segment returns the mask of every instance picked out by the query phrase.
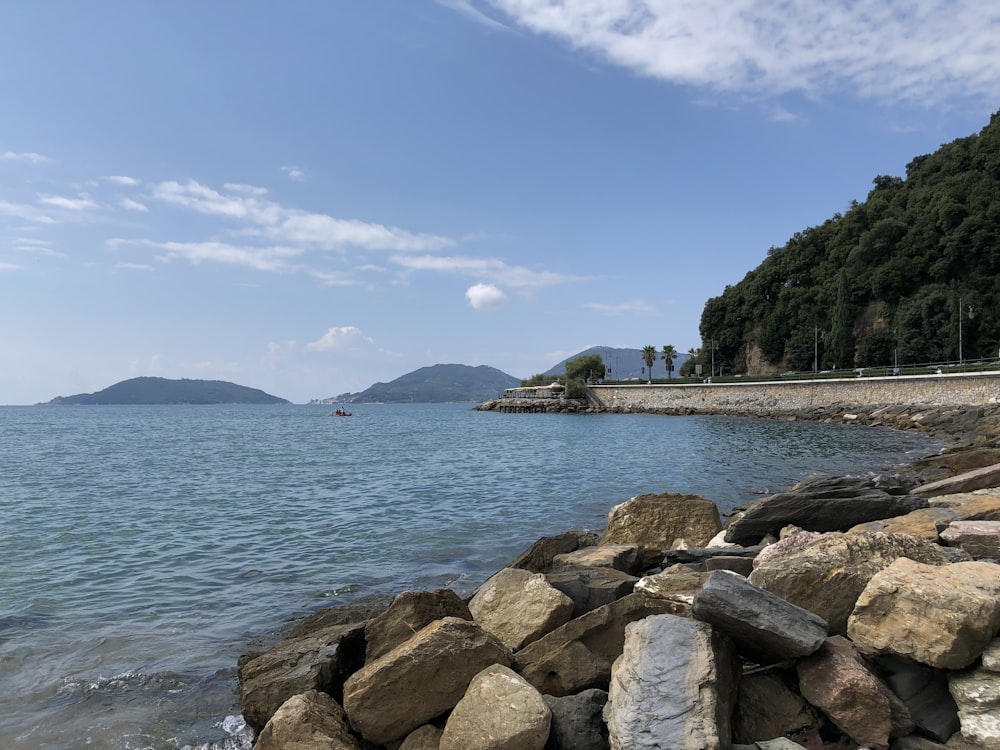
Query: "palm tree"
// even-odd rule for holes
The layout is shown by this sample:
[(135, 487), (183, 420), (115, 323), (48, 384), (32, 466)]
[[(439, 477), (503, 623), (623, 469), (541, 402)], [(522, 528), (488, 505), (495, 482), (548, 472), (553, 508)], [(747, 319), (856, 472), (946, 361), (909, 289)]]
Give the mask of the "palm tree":
[(662, 348), (661, 358), (664, 360), (668, 377), (669, 380), (674, 369), (673, 364), (674, 358), (678, 355), (673, 345), (664, 345)]
[(651, 345), (643, 346), (642, 353), (642, 358), (646, 365), (649, 375), (648, 384), (651, 384), (652, 372), (652, 368), (653, 364), (656, 359), (656, 351), (655, 347)]

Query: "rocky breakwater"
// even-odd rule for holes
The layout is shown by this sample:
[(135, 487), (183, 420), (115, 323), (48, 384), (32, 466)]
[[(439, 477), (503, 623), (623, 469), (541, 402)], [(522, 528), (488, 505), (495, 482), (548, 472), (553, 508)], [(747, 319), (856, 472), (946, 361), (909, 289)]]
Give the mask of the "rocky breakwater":
[(554, 398), (527, 398), (503, 397), (486, 401), (473, 408), (478, 411), (492, 411), (506, 413), (593, 413), (605, 411), (602, 407), (596, 405), (587, 399), (558, 397)]
[(988, 489), (993, 452), (979, 449), (929, 459), (905, 473), (871, 479), (818, 477), (742, 508), (724, 525), (714, 502), (694, 495), (660, 494), (632, 498), (611, 510), (602, 536), (579, 530), (541, 539), (465, 599), (450, 590), (404, 592), (390, 601), (360, 602), (315, 613), (271, 649), (240, 657), (239, 674), (243, 715), (258, 733), (255, 748), (402, 750), (585, 750), (663, 748), (710, 750), (756, 746), (762, 750), (844, 748), (911, 750), (999, 748), (1000, 737), (1000, 490)]

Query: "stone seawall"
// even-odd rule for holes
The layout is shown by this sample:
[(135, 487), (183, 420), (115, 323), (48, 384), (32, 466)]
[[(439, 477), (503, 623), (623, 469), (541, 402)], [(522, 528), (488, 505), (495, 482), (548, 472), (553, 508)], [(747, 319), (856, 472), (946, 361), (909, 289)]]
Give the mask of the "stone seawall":
[(881, 407), (918, 404), (935, 407), (989, 406), (1000, 403), (1000, 373), (834, 379), (830, 380), (710, 384), (642, 385), (617, 386), (613, 385), (590, 386), (592, 399), (605, 409), (615, 411), (658, 411), (667, 413), (773, 415), (783, 413), (799, 413), (833, 405), (844, 407), (856, 406), (868, 410)]

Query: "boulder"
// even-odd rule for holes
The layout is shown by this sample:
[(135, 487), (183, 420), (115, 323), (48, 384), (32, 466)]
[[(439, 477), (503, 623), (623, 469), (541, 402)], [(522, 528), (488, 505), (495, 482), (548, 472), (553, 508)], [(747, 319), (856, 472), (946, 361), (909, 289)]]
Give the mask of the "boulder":
[(1000, 521), (952, 521), (940, 534), (940, 539), (950, 546), (959, 547), (976, 560), (1000, 560)]
[(623, 654), (613, 666), (608, 702), (604, 710), (612, 750), (652, 750), (662, 748), (682, 750), (717, 750), (730, 747), (730, 719), (736, 694), (739, 663), (727, 641), (708, 625), (686, 618), (665, 614), (652, 616), (627, 625)]
[(669, 613), (681, 615), (688, 615), (689, 607), (678, 603), (634, 593), (578, 617), (522, 649), (515, 654), (516, 670), (541, 693), (556, 696), (566, 696), (589, 688), (608, 689), (612, 664), (622, 651), (625, 627), (628, 623), (655, 614)]
[(699, 592), (710, 575), (706, 572), (698, 572), (682, 564), (676, 564), (661, 572), (641, 578), (636, 585), (636, 590), (649, 597), (667, 600), (690, 606), (693, 602), (695, 595)]
[(710, 624), (731, 637), (741, 655), (753, 662), (763, 664), (809, 655), (822, 645), (828, 634), (827, 622), (819, 616), (751, 584), (743, 577), (727, 571), (717, 571), (712, 573), (693, 601), (692, 614), (697, 619)]
[(941, 742), (945, 742), (959, 730), (958, 709), (949, 692), (947, 677), (944, 671), (931, 668), (903, 658), (886, 655), (874, 658), (878, 673), (896, 696), (902, 700), (917, 728), (924, 734)]
[(296, 638), (281, 641), (265, 652), (248, 654), (240, 657), (238, 664), (241, 712), (247, 724), (256, 731), (260, 731), (278, 708), (292, 696), (316, 690), (337, 696), (341, 695), (344, 681), (364, 663), (364, 619), (360, 622), (332, 625)]
[(412, 731), (399, 746), (398, 750), (439, 750), (441, 737), (443, 733), (443, 729), (433, 725), (426, 724)]
[(820, 476), (806, 480), (788, 491), (757, 500), (748, 505), (742, 517), (733, 520), (727, 529), (725, 541), (741, 544), (753, 544), (771, 534), (777, 534), (783, 526), (792, 524), (809, 531), (844, 531), (858, 524), (900, 515), (928, 506), (926, 498), (909, 495), (894, 495), (876, 487), (874, 481), (868, 478)]
[(269, 720), (255, 741), (254, 750), (344, 750), (360, 750), (361, 746), (349, 730), (343, 710), (329, 695), (315, 690), (311, 690), (291, 697), (281, 705)]
[(858, 534), (877, 532), (893, 534), (907, 534), (917, 536), (933, 543), (937, 541), (939, 525), (948, 523), (959, 518), (958, 513), (950, 508), (940, 507), (929, 507), (891, 518), (874, 521), (852, 527), (847, 533)]
[(447, 616), (428, 625), (407, 641), (378, 659), (368, 663), (348, 679), (344, 686), (344, 709), (353, 728), (373, 744), (385, 744), (402, 738), (417, 727), (453, 708), (461, 698), (473, 677), (486, 667), (495, 664), (510, 665), (512, 657), (509, 649), (476, 623)]
[(950, 674), (948, 680), (949, 690), (957, 705), (962, 738), (986, 747), (1000, 747), (1000, 674), (997, 670), (1000, 653), (1000, 639), (994, 639), (989, 645), (984, 655), (983, 662), (978, 668), (959, 673)]
[(955, 512), (956, 516), (955, 520), (1000, 520), (1000, 495), (997, 490), (980, 490), (973, 492), (939, 496), (928, 499), (932, 507), (946, 508)]
[(980, 447), (969, 449), (947, 451), (943, 453), (937, 454), (912, 462), (910, 466), (925, 483), (939, 479), (1000, 463), (1000, 449)]
[(581, 530), (570, 530), (554, 536), (542, 537), (512, 561), (507, 567), (524, 569), (535, 573), (548, 571), (551, 567), (554, 557), (558, 554), (568, 553), (584, 547), (596, 545), (599, 538), (597, 534)]
[(964, 562), (943, 566), (927, 565), (900, 557), (886, 568), (874, 575), (860, 596), (848, 623), (848, 635), (862, 652), (869, 655), (892, 654), (909, 658), (930, 666), (948, 669), (962, 669), (977, 659), (1000, 627), (1000, 566), (983, 562)]
[(890, 736), (900, 737), (911, 733), (913, 725), (906, 707), (868, 667), (849, 641), (841, 636), (832, 636), (817, 655), (799, 660), (797, 664), (800, 692), (809, 703), (823, 711), (832, 722), (858, 744), (881, 750), (888, 748)]
[(450, 714), (441, 737), (440, 750), (543, 750), (549, 734), (551, 715), (550, 709), (539, 693), (521, 677), (505, 666), (495, 664), (478, 673), (472, 680), (465, 694)]
[(369, 621), (365, 628), (365, 637), (367, 642), (366, 661), (373, 661), (407, 640), (424, 627), (434, 621), (448, 616), (471, 620), (472, 615), (466, 603), (451, 589), (439, 589), (434, 591), (412, 591), (404, 592), (396, 596), (387, 610)]
[(607, 526), (600, 540), (600, 544), (632, 544), (655, 549), (672, 549), (680, 547), (703, 547), (723, 528), (717, 507), (711, 500), (692, 494), (661, 493), (640, 495), (612, 508), (608, 516)]
[(818, 726), (818, 716), (809, 704), (796, 692), (798, 680), (794, 676), (790, 679), (777, 669), (745, 674), (740, 681), (736, 705), (732, 720), (733, 741), (740, 744), (752, 744), (791, 734), (808, 727)]
[(633, 576), (611, 568), (571, 567), (551, 571), (545, 575), (550, 584), (573, 600), (573, 608), (572, 617), (578, 617), (588, 612), (610, 603), (631, 593), (639, 579)]
[(788, 527), (782, 529), (780, 539), (761, 548), (760, 552), (753, 558), (753, 569), (759, 567), (774, 557), (780, 557), (791, 553), (826, 535), (820, 532), (804, 531), (795, 527)]
[(950, 561), (938, 545), (910, 535), (893, 535), (877, 532), (869, 534), (851, 534), (835, 533), (825, 534), (784, 555), (774, 555), (758, 565), (749, 577), (751, 583), (822, 617), (829, 625), (831, 633), (845, 634), (848, 620), (858, 598), (873, 575), (901, 557), (935, 565), (945, 565)]
[(477, 623), (496, 636), (508, 649), (517, 650), (570, 620), (574, 609), (574, 602), (565, 594), (550, 585), (543, 573), (531, 573), (523, 569), (505, 568), (486, 581), (471, 599), (468, 607)]
[(965, 492), (1000, 486), (1000, 464), (993, 464), (919, 486), (913, 490), (914, 494), (929, 497)]
[(611, 568), (631, 575), (635, 575), (641, 572), (644, 566), (643, 549), (637, 545), (603, 544), (598, 546), (582, 548), (575, 551), (556, 555), (553, 560), (553, 568), (566, 567), (590, 567)]
[(607, 727), (603, 719), (603, 711), (609, 697), (605, 690), (589, 689), (574, 695), (558, 697), (546, 695), (543, 697), (551, 712), (552, 718), (549, 735), (545, 750), (609, 750), (609, 744)]

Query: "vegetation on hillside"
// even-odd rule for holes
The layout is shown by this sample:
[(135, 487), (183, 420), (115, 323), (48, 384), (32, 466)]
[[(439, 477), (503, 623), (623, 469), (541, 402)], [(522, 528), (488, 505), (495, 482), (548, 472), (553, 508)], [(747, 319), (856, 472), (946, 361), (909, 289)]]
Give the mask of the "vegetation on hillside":
[(756, 374), (782, 371), (862, 367), (999, 357), (1000, 345), (1000, 116), (998, 112), (980, 133), (944, 145), (935, 153), (914, 158), (906, 167), (906, 177), (876, 176), (867, 199), (817, 226), (796, 233), (783, 247), (771, 248), (765, 260), (745, 278), (705, 304), (700, 325), (703, 347), (690, 353), (707, 371), (712, 353), (717, 371)]
[(457, 364), (440, 364), (421, 368), (406, 374), (388, 383), (376, 383), (363, 392), (341, 396), (336, 400), (354, 403), (417, 403), (480, 402), (495, 398), (507, 388), (518, 386), (520, 380), (497, 369), (484, 365), (475, 367)]
[(114, 404), (137, 405), (186, 404), (229, 404), (233, 403), (256, 404), (286, 404), (290, 402), (285, 399), (270, 395), (260, 390), (224, 381), (210, 380), (168, 379), (156, 377), (139, 377), (119, 382), (101, 391), (52, 399), (49, 403), (61, 405), (109, 405)]

